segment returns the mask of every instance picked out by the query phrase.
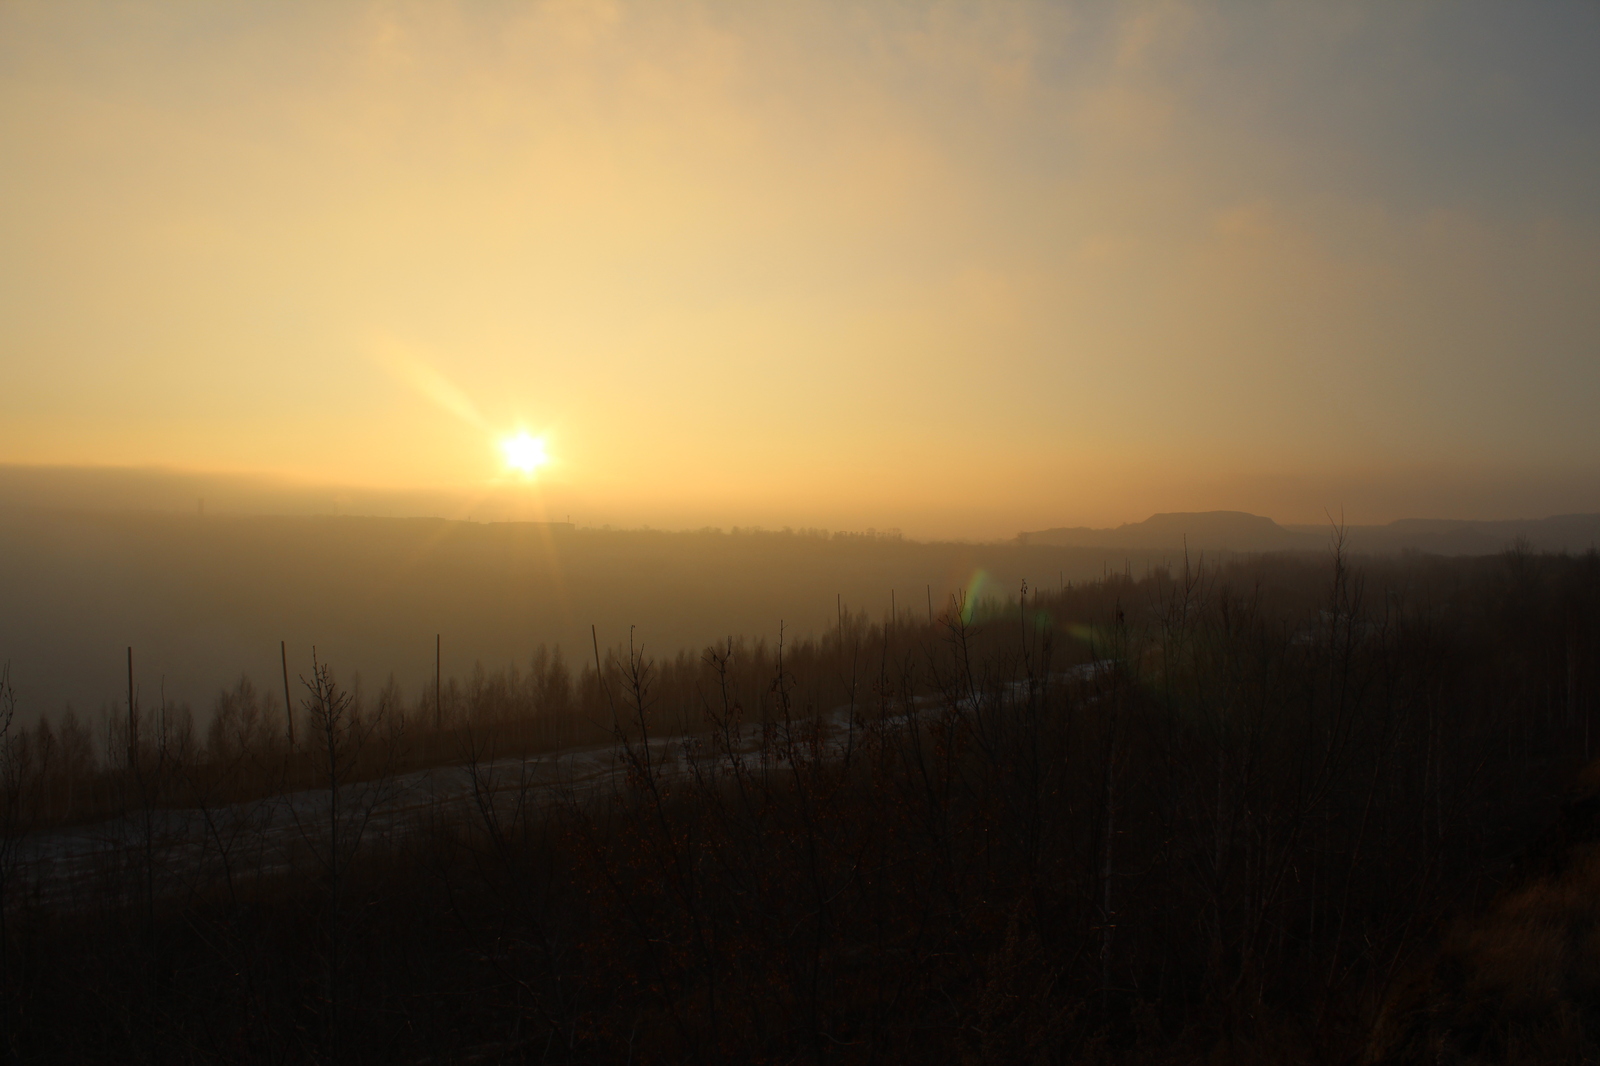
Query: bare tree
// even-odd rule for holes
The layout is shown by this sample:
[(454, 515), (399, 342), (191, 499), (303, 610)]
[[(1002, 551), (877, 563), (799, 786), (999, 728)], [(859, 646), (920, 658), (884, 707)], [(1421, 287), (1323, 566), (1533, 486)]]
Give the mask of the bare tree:
[(288, 809), (302, 838), (308, 842), (328, 886), (326, 921), (327, 954), (326, 981), (328, 1038), (332, 1061), (340, 1059), (340, 972), (343, 928), (341, 906), (345, 877), (372, 823), (375, 810), (390, 795), (397, 736), (391, 735), (384, 750), (376, 751), (374, 742), (385, 717), (382, 712), (364, 718), (354, 694), (337, 683), (330, 665), (319, 660), (313, 648), (313, 676), (301, 680), (307, 694), (301, 702), (308, 715), (308, 753), (321, 763), (327, 790), (324, 817), (315, 821), (291, 802)]
[(0, 990), (9, 990), (9, 947), (8, 906), (20, 845), (21, 813), (24, 769), (17, 737), (13, 730), (16, 703), (15, 692), (10, 680), (10, 665), (8, 661), (0, 671)]

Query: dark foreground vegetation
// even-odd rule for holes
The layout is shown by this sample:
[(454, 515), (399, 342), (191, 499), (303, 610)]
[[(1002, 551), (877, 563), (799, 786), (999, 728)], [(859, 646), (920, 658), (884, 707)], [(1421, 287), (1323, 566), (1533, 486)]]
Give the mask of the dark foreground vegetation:
[[(199, 730), (183, 709), (143, 708), (96, 739), (75, 723), (13, 724), (6, 738), (0, 928), (4, 1055), (21, 1062), (1577, 1062), (1600, 1056), (1600, 857), (1582, 771), (1600, 740), (1600, 559), (1551, 556), (1350, 561), (1336, 551), (1327, 561), (1271, 557), (1023, 594), (1008, 605), (922, 610), (878, 623), (847, 615), (818, 641), (727, 644), (661, 661), (626, 645), (584, 669), (542, 654), (523, 672), (477, 676), (442, 695), (344, 691), (326, 668), (303, 680), (292, 745), (281, 708), (242, 682)], [(466, 802), (418, 801), (378, 825), (376, 811), (421, 767), (464, 765)], [(614, 744), (621, 772), (585, 782), (539, 777), (528, 768), (564, 745)], [(51, 851), (74, 831), (107, 841), (67, 882)], [(272, 809), (288, 844), (262, 845)]]

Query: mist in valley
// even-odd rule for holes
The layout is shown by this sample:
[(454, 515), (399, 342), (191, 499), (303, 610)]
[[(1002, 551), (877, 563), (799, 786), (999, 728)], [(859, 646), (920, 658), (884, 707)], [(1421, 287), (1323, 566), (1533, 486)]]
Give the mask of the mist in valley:
[(281, 690), (280, 640), (288, 644), (291, 678), (309, 671), (311, 650), (372, 689), (392, 676), (409, 692), (433, 685), (436, 635), (441, 641), (444, 679), (465, 682), (479, 665), (490, 671), (523, 664), (540, 645), (582, 662), (591, 658), (592, 626), (604, 649), (632, 640), (664, 655), (699, 650), (730, 635), (775, 643), (781, 626), (791, 639), (819, 635), (843, 612), (922, 618), (946, 609), (953, 596), (1004, 602), (1021, 591), (1101, 576), (1107, 567), (1145, 569), (1174, 553), (1170, 548), (1122, 553), (1021, 544), (920, 543), (893, 534), (741, 530), (674, 532), (577, 529), (562, 525), (359, 517), (180, 515), (153, 513), (64, 513), (0, 510), (0, 577), (9, 593), (0, 631), (22, 704), (32, 712), (74, 707), (80, 715), (126, 701), (126, 648), (133, 646), (137, 684), (146, 703), (164, 696), (204, 716), (214, 696), (247, 673), (268, 693)]

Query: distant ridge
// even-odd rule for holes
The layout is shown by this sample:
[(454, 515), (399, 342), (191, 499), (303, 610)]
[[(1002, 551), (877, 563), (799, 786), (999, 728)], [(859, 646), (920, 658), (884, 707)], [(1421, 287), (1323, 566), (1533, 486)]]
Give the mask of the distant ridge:
[[(1170, 550), (1251, 552), (1318, 551), (1328, 548), (1333, 530), (1327, 525), (1280, 525), (1269, 518), (1237, 511), (1159, 513), (1144, 521), (1111, 528), (1065, 527), (1018, 534), (1019, 544), (1126, 551)], [(1600, 547), (1600, 514), (1570, 514), (1537, 519), (1480, 521), (1465, 520), (1403, 519), (1384, 525), (1346, 527), (1352, 552), (1389, 555), (1409, 551), (1451, 556), (1493, 554), (1523, 541), (1531, 550), (1578, 553)]]
[(545, 518), (526, 503), (525, 494), (499, 489), (468, 491), (387, 489), (320, 483), (264, 474), (192, 471), (161, 467), (45, 466), (0, 463), (0, 510), (11, 508), (96, 512), (155, 512), (224, 515), (348, 515), (378, 517), (433, 517), (518, 522)]

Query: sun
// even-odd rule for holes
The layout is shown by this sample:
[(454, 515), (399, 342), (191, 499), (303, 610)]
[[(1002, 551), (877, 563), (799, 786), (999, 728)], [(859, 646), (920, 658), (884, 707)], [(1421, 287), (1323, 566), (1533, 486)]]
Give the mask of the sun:
[(549, 459), (543, 437), (534, 437), (523, 431), (502, 441), (501, 446), (508, 466), (519, 471), (526, 476), (531, 476), (541, 467), (548, 463)]

